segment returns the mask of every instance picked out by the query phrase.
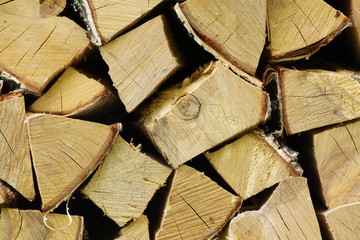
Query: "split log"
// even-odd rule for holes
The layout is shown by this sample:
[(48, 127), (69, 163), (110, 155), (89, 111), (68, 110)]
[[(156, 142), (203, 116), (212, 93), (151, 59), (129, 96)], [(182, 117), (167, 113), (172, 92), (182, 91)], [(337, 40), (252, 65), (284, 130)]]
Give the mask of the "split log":
[(46, 212), (55, 208), (75, 190), (95, 169), (100, 163), (112, 145), (115, 138), (120, 128), (119, 124), (109, 126), (60, 116), (42, 115), (34, 115), (27, 118), (28, 123), (30, 144), (31, 152), (37, 181), (42, 202), (42, 211)]
[(5, 0), (2, 3), (0, 0), (0, 12), (3, 13), (10, 14), (15, 15), (13, 14), (19, 15), (24, 17), (35, 18), (42, 18), (59, 15), (64, 9), (66, 5), (66, 0), (17, 0), (13, 1)]
[(188, 166), (182, 164), (175, 172), (168, 200), (164, 210), (164, 214), (161, 226), (156, 235), (156, 239), (169, 239), (173, 240), (180, 239), (210, 239), (218, 233), (223, 227), (234, 215), (239, 209), (242, 203), (242, 199), (230, 193), (223, 189), (210, 179), (203, 174)]
[(266, 37), (266, 0), (260, 0), (251, 1), (241, 0), (215, 0), (211, 1), (203, 0), (188, 0), (178, 5), (176, 9), (182, 21), (187, 21), (194, 30), (193, 32), (208, 46), (207, 50), (215, 56), (219, 55), (231, 64), (231, 66), (238, 68), (254, 76), (259, 62), (260, 57), (264, 48)]
[(140, 217), (126, 226), (120, 230), (120, 236), (115, 240), (150, 240), (149, 233), (148, 223), (149, 224), (148, 218), (144, 215), (140, 215), (142, 216)]
[(139, 218), (145, 209), (149, 201), (150, 201), (157, 189), (164, 185), (172, 170), (168, 167), (149, 157), (141, 153), (138, 147), (133, 146), (118, 136), (114, 144), (109, 153), (94, 175), (81, 192), (94, 202), (97, 206), (101, 208), (105, 214), (116, 222), (119, 226), (123, 226), (131, 220)]
[(88, 29), (91, 40), (95, 45), (100, 46), (107, 43), (141, 19), (146, 13), (163, 1), (164, 0), (151, 0), (147, 1), (127, 0), (117, 0), (109, 2), (105, 0), (75, 0), (73, 4), (75, 9), (81, 12), (81, 15)]
[(319, 213), (318, 214), (323, 230), (326, 232), (328, 239), (338, 240), (345, 239), (358, 239), (360, 235), (360, 227), (359, 229), (360, 221), (360, 202), (355, 202), (353, 203), (345, 204), (329, 210)]
[(67, 116), (80, 117), (91, 114), (104, 114), (114, 108), (115, 103), (119, 101), (117, 96), (113, 94), (102, 84), (96, 80), (88, 77), (75, 68), (70, 67), (64, 72), (51, 88), (31, 105), (28, 110), (35, 113), (45, 113), (63, 115)]
[(26, 124), (25, 123), (25, 108), (24, 97), (19, 93), (10, 93), (0, 97), (0, 179), (4, 181), (19, 192), (22, 195), (29, 200), (33, 200), (35, 197), (35, 191), (30, 154), (30, 150)]
[(101, 55), (109, 66), (109, 73), (114, 85), (117, 89), (120, 97), (128, 112), (132, 111), (145, 99), (156, 90), (158, 86), (179, 69), (183, 64), (181, 58), (181, 53), (177, 51), (174, 45), (171, 32), (165, 16), (158, 16), (135, 29), (121, 36), (110, 43), (100, 48)]
[(264, 80), (266, 84), (275, 79), (277, 82), (279, 90), (278, 98), (279, 98), (282, 122), (284, 128), (289, 135), (313, 129), (354, 119), (360, 117), (360, 104), (359, 100), (360, 94), (360, 76), (356, 73), (344, 70), (340, 70), (335, 72), (322, 70), (294, 70), (280, 67), (275, 70), (273, 69), (267, 70), (264, 76)]
[(280, 145), (273, 136), (265, 136), (264, 132), (260, 130), (255, 130), (241, 137), (237, 140), (215, 151), (205, 154), (214, 168), (239, 196), (246, 199), (275, 184), (291, 176), (300, 176), (303, 172), (297, 161), (297, 153), (286, 147)]
[(351, 25), (350, 20), (339, 11), (333, 8), (325, 2), (321, 0), (268, 0), (268, 31), (272, 61), (282, 61), (295, 60), (303, 58), (307, 58), (322, 47), (334, 39), (342, 30)]
[(279, 184), (265, 204), (257, 211), (248, 211), (238, 214), (230, 223), (226, 228), (219, 239), (223, 240), (230, 239), (234, 240), (241, 239), (292, 239), (321, 239), (320, 229), (311, 200), (306, 179), (301, 177), (293, 177), (286, 179)]
[(65, 9), (67, 2), (66, 0), (40, 0), (40, 16), (43, 17), (54, 16), (58, 15)]
[[(18, 239), (19, 240), (27, 240), (50, 239), (56, 239), (81, 240), (84, 226), (83, 218), (80, 216), (71, 216), (72, 222), (69, 226), (63, 229), (55, 231), (47, 227), (44, 223), (44, 214), (38, 211), (32, 210), (22, 210), (5, 208), (1, 209), (0, 222), (1, 239), (6, 240)], [(47, 214), (47, 224), (54, 229), (61, 228), (69, 224), (69, 217), (61, 214)]]
[(356, 0), (351, 0), (350, 3), (350, 16), (349, 16), (352, 22), (353, 26), (351, 29), (352, 35), (352, 39), (351, 39), (354, 46), (354, 48), (352, 49), (350, 49), (356, 53), (356, 61), (359, 65), (360, 61), (360, 2)]
[(154, 144), (172, 166), (176, 167), (185, 162), (209, 149), (246, 131), (251, 129), (264, 122), (268, 118), (269, 105), (269, 101), (267, 93), (245, 81), (236, 75), (219, 61), (210, 63), (188, 78), (183, 81), (182, 87), (177, 86), (159, 93), (159, 95), (147, 106), (140, 110), (142, 117), (138, 122), (141, 127)]

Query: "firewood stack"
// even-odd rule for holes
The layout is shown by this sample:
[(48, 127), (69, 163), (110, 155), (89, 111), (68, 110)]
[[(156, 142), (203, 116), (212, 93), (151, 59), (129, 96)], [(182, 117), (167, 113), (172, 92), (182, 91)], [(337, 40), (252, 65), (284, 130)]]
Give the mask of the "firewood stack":
[(96, 0), (0, 0), (0, 239), (90, 239), (159, 239), (220, 239), (360, 239), (360, 88), (360, 2), (353, 0), (343, 2), (316, 0), (185, 0), (114, 1)]

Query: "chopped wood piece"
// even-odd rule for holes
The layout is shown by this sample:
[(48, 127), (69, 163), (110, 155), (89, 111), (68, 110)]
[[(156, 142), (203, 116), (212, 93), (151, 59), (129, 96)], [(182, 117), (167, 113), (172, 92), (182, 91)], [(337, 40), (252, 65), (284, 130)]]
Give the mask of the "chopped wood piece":
[(128, 222), (133, 219), (139, 218), (145, 209), (149, 201), (150, 201), (157, 189), (164, 185), (172, 170), (168, 167), (149, 157), (141, 153), (139, 149), (133, 146), (118, 136), (112, 148), (99, 168), (89, 182), (81, 192), (85, 195), (104, 211), (105, 214), (116, 222), (119, 226), (123, 226)]
[(106, 0), (74, 0), (73, 6), (80, 11), (89, 32), (91, 40), (95, 45), (100, 46), (105, 44), (135, 23), (149, 11), (163, 1), (161, 0), (150, 0), (146, 1), (130, 0), (114, 0), (110, 2)]
[(324, 202), (329, 208), (352, 202), (360, 201), (360, 156), (359, 152), (360, 146), (360, 121), (356, 121), (350, 123), (338, 125), (334, 127), (311, 132), (315, 162), (321, 185), (321, 190)]
[(184, 15), (196, 34), (212, 49), (210, 53), (216, 52), (228, 61), (234, 66), (254, 76), (264, 47), (266, 38), (266, 0), (255, 0), (251, 1), (243, 0), (215, 0), (211, 1), (203, 0), (187, 0), (179, 5), (178, 12), (181, 11), (180, 16)]
[[(71, 216), (72, 221), (71, 225), (64, 229), (55, 231), (46, 226), (43, 221), (44, 214), (38, 211), (32, 210), (22, 210), (5, 208), (1, 210), (0, 221), (0, 225), (1, 239), (6, 240), (16, 239), (19, 240), (27, 240), (50, 239), (57, 239), (78, 240), (82, 239), (84, 224), (83, 217), (79, 216)], [(51, 227), (57, 229), (69, 225), (69, 219), (67, 215), (57, 214), (52, 213), (46, 216), (48, 219), (46, 223)]]
[(169, 239), (174, 240), (179, 239), (210, 239), (217, 234), (239, 209), (242, 203), (242, 199), (230, 193), (223, 189), (202, 173), (186, 165), (181, 165), (175, 172), (171, 190), (168, 202), (164, 212), (163, 221), (162, 225), (157, 234), (156, 239)]
[(65, 17), (32, 18), (10, 14), (0, 13), (0, 29), (3, 29), (0, 33), (1, 42), (0, 43), (0, 78), (6, 80), (13, 81), (21, 88), (28, 89), (32, 94), (40, 95), (50, 81), (68, 66), (84, 55), (89, 45), (89, 41), (86, 37), (85, 31), (74, 22)]
[(327, 44), (344, 29), (352, 24), (350, 20), (339, 11), (333, 8), (324, 1), (320, 0), (268, 0), (268, 29), (270, 45), (270, 49), (273, 61), (283, 61), (294, 60), (303, 58), (307, 58), (322, 47)]
[(297, 153), (286, 147), (281, 147), (273, 136), (265, 136), (264, 131), (259, 130), (248, 133), (237, 140), (213, 152), (207, 153), (205, 155), (216, 170), (229, 185), (244, 199), (248, 198), (273, 185), (290, 176), (301, 176), (302, 170), (297, 163)]
[(61, 13), (64, 9), (66, 5), (66, 0), (9, 0), (0, 1), (0, 13), (13, 14), (15, 13), (20, 16), (32, 18), (43, 18), (51, 16), (55, 16)]
[(360, 2), (357, 0), (351, 0), (349, 1), (348, 1), (350, 5), (349, 10), (350, 8), (350, 16), (349, 16), (352, 22), (353, 27), (351, 28), (350, 29), (352, 37), (351, 41), (354, 45), (354, 47), (350, 50), (355, 52), (356, 56), (355, 60), (358, 65), (360, 62)]
[(135, 29), (121, 36), (105, 46), (100, 48), (101, 54), (109, 67), (109, 73), (122, 101), (128, 112), (132, 111), (145, 99), (156, 90), (158, 86), (182, 66), (180, 54), (174, 50), (173, 41), (167, 21), (164, 16), (158, 16)]
[(318, 214), (320, 220), (320, 224), (322, 224), (322, 228), (327, 232), (329, 239), (337, 240), (348, 239), (358, 239), (360, 235), (360, 227), (359, 229), (360, 221), (360, 202), (353, 203), (342, 205), (333, 209), (328, 210)]
[(24, 97), (19, 93), (10, 93), (0, 98), (0, 174), (0, 179), (4, 181), (15, 189), (26, 198), (32, 201), (35, 197), (35, 192), (30, 153), (29, 143), (25, 121), (25, 108)]
[(46, 113), (70, 116), (76, 116), (76, 117), (85, 115), (89, 113), (99, 112), (103, 112), (113, 106), (118, 99), (118, 97), (113, 94), (102, 84), (94, 79), (89, 78), (74, 68), (71, 67), (66, 70), (49, 90), (32, 104), (29, 108), (30, 111), (40, 113)]
[(176, 167), (185, 162), (209, 149), (246, 131), (253, 128), (267, 120), (269, 108), (269, 99), (267, 93), (240, 78), (220, 62), (210, 62), (207, 66), (196, 72), (189, 78), (185, 79), (182, 87), (175, 87), (159, 93), (158, 97), (151, 102), (151, 104), (140, 110), (143, 117), (138, 122), (154, 144), (173, 167)]
[(55, 208), (75, 190), (94, 170), (100, 163), (112, 145), (115, 138), (120, 128), (120, 124), (116, 124), (111, 126), (58, 116), (46, 115), (36, 115), (28, 118), (29, 135), (31, 151), (38, 185), (42, 202), (42, 211), (46, 212)]
[(264, 79), (271, 78), (275, 79), (278, 83), (279, 91), (279, 99), (283, 125), (286, 131), (289, 135), (312, 129), (350, 120), (360, 117), (360, 86), (359, 75), (353, 72), (344, 70), (334, 72), (322, 70), (294, 70), (281, 67), (275, 70), (268, 70)]
[(66, 0), (40, 0), (40, 16), (43, 17), (54, 16), (58, 15), (65, 9), (66, 5)]
[(232, 240), (243, 239), (255, 240), (260, 239), (321, 239), (319, 226), (311, 200), (307, 184), (305, 178), (299, 177), (290, 177), (281, 182), (264, 205), (257, 211), (248, 211), (238, 214), (230, 223), (220, 237), (221, 240), (232, 239)]
[(141, 217), (140, 217), (125, 227), (121, 229), (120, 234), (120, 236), (115, 240), (150, 240), (149, 233), (149, 229), (148, 227), (149, 223), (148, 219), (145, 215), (141, 215)]

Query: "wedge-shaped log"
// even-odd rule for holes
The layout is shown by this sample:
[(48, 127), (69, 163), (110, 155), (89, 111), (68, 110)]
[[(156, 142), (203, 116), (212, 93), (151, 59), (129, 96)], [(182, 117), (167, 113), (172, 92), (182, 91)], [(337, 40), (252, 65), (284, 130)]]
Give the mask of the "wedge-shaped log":
[(140, 217), (126, 226), (120, 230), (120, 236), (115, 240), (135, 240), (133, 239), (142, 240), (150, 240), (149, 231), (149, 223), (148, 219), (145, 214), (140, 216), (142, 217)]
[(79, 117), (89, 114), (102, 113), (107, 109), (114, 106), (114, 105), (119, 98), (113, 94), (102, 84), (96, 80), (88, 77), (74, 68), (69, 67), (60, 77), (51, 88), (31, 105), (28, 110), (37, 113), (45, 113)]
[(0, 97), (0, 179), (4, 181), (18, 191), (22, 195), (29, 200), (33, 200), (35, 197), (35, 193), (31, 159), (30, 154), (29, 142), (27, 132), (27, 128), (25, 122), (25, 108), (24, 97), (19, 93), (10, 93)]
[(173, 167), (176, 167), (185, 162), (211, 148), (262, 123), (267, 119), (269, 106), (269, 101), (267, 93), (240, 78), (220, 62), (212, 62), (194, 74), (189, 78), (185, 79), (182, 87), (174, 87), (159, 93), (158, 97), (151, 102), (148, 106), (140, 110), (142, 117), (138, 122), (154, 144)]
[(360, 221), (360, 202), (355, 202), (353, 203), (345, 204), (329, 210), (319, 213), (318, 214), (323, 229), (327, 234), (328, 239), (338, 240), (345, 239), (358, 239), (360, 235), (360, 227), (359, 229)]
[(312, 129), (321, 127), (354, 119), (360, 117), (360, 88), (359, 75), (353, 72), (344, 70), (334, 72), (322, 70), (295, 70), (283, 68), (277, 68), (279, 69), (266, 71), (264, 78), (267, 83), (274, 79), (278, 82), (279, 94), (279, 99), (282, 118), (282, 123), (288, 135)]
[(120, 128), (119, 123), (111, 126), (58, 116), (46, 115), (34, 115), (27, 119), (28, 123), (31, 152), (37, 181), (42, 202), (42, 211), (46, 212), (55, 208), (75, 190), (95, 169), (100, 163), (112, 145), (115, 138)]
[(333, 8), (322, 0), (268, 0), (268, 29), (270, 45), (270, 49), (273, 61), (277, 61), (294, 60), (308, 57), (332, 40), (344, 29), (351, 25), (350, 20), (339, 11)]
[(85, 195), (104, 211), (105, 214), (116, 222), (119, 226), (123, 226), (132, 219), (136, 219), (140, 217), (149, 202), (158, 188), (164, 185), (172, 170), (172, 169), (143, 154), (135, 147), (131, 145), (118, 136), (113, 146), (105, 159), (89, 182), (81, 192)]
[(212, 1), (200, 0), (189, 0), (180, 4), (177, 10), (180, 16), (184, 16), (190, 24), (196, 34), (212, 49), (210, 52), (217, 52), (215, 55), (219, 54), (233, 65), (238, 68), (254, 76), (265, 44), (266, 34), (266, 1), (262, 0), (249, 1), (243, 0), (216, 0)]
[(280, 145), (273, 136), (266, 136), (262, 130), (255, 130), (241, 137), (237, 140), (213, 152), (205, 153), (206, 156), (215, 169), (230, 186), (244, 199), (246, 199), (275, 184), (291, 176), (301, 176), (302, 170), (297, 163), (297, 153), (286, 147)]
[(220, 231), (227, 222), (239, 209), (242, 203), (242, 199), (226, 191), (202, 173), (186, 165), (183, 165), (176, 169), (169, 196), (164, 212), (162, 225), (157, 234), (156, 239), (170, 239), (174, 240), (179, 239), (210, 239)]
[(100, 48), (101, 54), (109, 67), (109, 73), (114, 85), (117, 89), (120, 97), (128, 112), (132, 111), (145, 99), (158, 88), (157, 87), (182, 66), (181, 53), (176, 51), (168, 24), (165, 16), (158, 16), (135, 29), (121, 36), (105, 46)]
[(239, 214), (231, 221), (219, 239), (223, 240), (230, 239), (234, 240), (247, 239), (251, 240), (262, 239), (321, 239), (320, 229), (311, 200), (306, 179), (301, 177), (293, 177), (286, 179), (279, 184), (265, 204), (257, 211), (246, 211)]
[[(34, 210), (22, 210), (5, 208), (1, 210), (0, 221), (1, 240), (10, 240), (14, 239), (21, 240), (54, 239), (82, 240), (84, 224), (83, 217), (79, 216), (70, 216), (59, 214), (48, 214), (46, 223), (52, 228), (60, 230), (54, 231), (47, 227), (44, 223), (44, 213)], [(63, 228), (69, 224), (69, 216), (72, 222), (67, 228)]]
[(313, 153), (315, 164), (321, 184), (320, 186), (324, 202), (330, 209), (340, 205), (347, 203), (360, 201), (360, 156), (359, 152), (360, 146), (360, 121), (356, 121), (345, 124), (338, 125), (334, 127), (311, 132), (311, 137), (313, 144)]
[(76, 0), (73, 4), (75, 8), (81, 11), (83, 19), (88, 29), (91, 40), (95, 45), (100, 46), (105, 44), (137, 22), (143, 16), (164, 0), (151, 0), (147, 1), (129, 0), (114, 0), (110, 2), (106, 0)]

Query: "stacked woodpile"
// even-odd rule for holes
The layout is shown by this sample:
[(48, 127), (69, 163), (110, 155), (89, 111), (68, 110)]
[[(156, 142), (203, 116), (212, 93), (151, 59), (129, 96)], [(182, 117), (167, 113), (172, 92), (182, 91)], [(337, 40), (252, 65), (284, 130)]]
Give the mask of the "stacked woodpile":
[(156, 239), (360, 239), (360, 2), (356, 0), (342, 1), (300, 0), (150, 0), (146, 1), (130, 0), (0, 0), (0, 239), (133, 239), (137, 240)]

